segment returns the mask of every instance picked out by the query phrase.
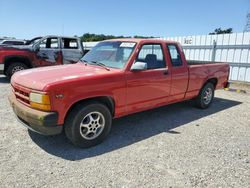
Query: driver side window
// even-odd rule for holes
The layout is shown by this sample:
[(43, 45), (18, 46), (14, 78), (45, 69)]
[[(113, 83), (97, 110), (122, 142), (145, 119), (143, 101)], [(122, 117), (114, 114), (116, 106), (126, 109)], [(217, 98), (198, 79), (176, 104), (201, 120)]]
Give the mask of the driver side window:
[(160, 44), (146, 44), (144, 45), (143, 45), (140, 51), (136, 61), (141, 62), (143, 62), (147, 64), (147, 69), (154, 69), (165, 68), (166, 66), (166, 64), (163, 55), (162, 49)]

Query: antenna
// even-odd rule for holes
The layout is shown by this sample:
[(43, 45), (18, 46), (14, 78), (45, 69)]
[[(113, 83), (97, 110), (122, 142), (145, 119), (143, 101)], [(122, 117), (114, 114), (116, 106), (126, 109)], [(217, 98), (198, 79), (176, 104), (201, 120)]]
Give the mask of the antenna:
[(248, 12), (246, 16), (246, 24), (244, 30), (244, 32), (250, 32), (250, 12)]

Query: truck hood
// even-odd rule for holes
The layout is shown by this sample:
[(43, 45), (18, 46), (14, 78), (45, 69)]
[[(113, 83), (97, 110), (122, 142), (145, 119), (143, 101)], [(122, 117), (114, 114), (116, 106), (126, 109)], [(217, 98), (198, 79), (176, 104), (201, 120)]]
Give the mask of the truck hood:
[(14, 85), (16, 84), (27, 88), (40, 91), (44, 91), (45, 87), (54, 84), (61, 82), (65, 83), (65, 81), (84, 78), (85, 79), (91, 79), (92, 77), (96, 77), (97, 75), (110, 74), (110, 73), (116, 71), (116, 72), (120, 70), (116, 69), (110, 69), (109, 71), (102, 67), (100, 67), (92, 65), (86, 65), (82, 63), (76, 63), (78, 64), (62, 65), (31, 69), (20, 71), (14, 74), (11, 79), (11, 84)]

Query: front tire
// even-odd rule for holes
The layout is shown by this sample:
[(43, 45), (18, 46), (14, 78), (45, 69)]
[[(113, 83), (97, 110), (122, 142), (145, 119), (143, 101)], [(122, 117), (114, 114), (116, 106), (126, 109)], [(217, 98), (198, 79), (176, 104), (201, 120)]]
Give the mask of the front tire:
[(65, 123), (65, 133), (67, 138), (75, 145), (82, 148), (86, 148), (94, 146), (100, 143), (106, 138), (109, 133), (111, 129), (112, 122), (112, 118), (111, 114), (109, 110), (105, 105), (98, 103), (88, 103), (84, 104), (75, 106), (68, 116)]
[(15, 63), (11, 63), (8, 68), (6, 72), (7, 77), (10, 79), (13, 74), (19, 71), (24, 70), (29, 68), (23, 63), (17, 62), (13, 62)]
[(200, 108), (205, 109), (209, 107), (213, 100), (214, 96), (214, 85), (211, 83), (209, 82), (205, 84), (201, 90), (195, 102), (196, 102), (196, 106)]

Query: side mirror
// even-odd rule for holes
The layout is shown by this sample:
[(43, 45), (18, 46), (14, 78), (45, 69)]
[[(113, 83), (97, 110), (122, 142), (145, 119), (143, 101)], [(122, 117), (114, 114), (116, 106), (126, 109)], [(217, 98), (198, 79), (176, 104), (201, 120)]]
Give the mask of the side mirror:
[(35, 49), (33, 50), (37, 52), (41, 49), (40, 48), (39, 44), (35, 44), (33, 48)]
[(129, 70), (134, 71), (140, 71), (147, 70), (147, 63), (141, 62), (135, 62), (131, 67), (131, 69)]

